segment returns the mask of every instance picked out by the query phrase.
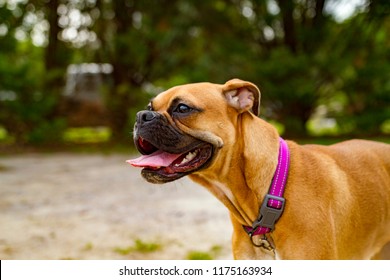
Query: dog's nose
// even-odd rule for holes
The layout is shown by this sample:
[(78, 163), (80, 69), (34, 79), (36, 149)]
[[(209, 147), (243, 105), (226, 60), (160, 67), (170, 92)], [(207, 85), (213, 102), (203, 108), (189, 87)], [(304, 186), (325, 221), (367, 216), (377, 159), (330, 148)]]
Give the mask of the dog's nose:
[(139, 123), (143, 123), (152, 121), (156, 116), (156, 112), (144, 110), (137, 113), (137, 120)]

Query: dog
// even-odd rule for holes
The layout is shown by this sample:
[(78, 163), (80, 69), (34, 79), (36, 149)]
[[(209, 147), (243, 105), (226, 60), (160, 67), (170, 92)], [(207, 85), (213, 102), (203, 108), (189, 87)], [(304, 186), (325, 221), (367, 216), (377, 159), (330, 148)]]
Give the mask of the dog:
[[(299, 145), (292, 141), (284, 141), (273, 126), (258, 117), (261, 93), (255, 83), (234, 79), (223, 84), (199, 83), (176, 86), (157, 95), (149, 104), (147, 109), (137, 113), (134, 129), (134, 142), (142, 157), (127, 161), (134, 166), (143, 168), (141, 174), (148, 182), (161, 184), (173, 181), (185, 176), (204, 186), (228, 208), (233, 228), (232, 244), (233, 258), (239, 259), (372, 259), (390, 240), (390, 145), (371, 141), (351, 140), (329, 146), (313, 145)], [(269, 196), (283, 205), (283, 209), (270, 207), (266, 200), (279, 169), (282, 144), (285, 145), (285, 174), (282, 188), (283, 196)], [(256, 232), (261, 227), (267, 231)]]

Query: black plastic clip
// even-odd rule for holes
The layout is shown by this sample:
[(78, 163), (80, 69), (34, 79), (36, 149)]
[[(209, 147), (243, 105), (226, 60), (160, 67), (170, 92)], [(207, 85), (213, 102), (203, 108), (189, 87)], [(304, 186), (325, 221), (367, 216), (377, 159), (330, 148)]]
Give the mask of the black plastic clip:
[[(271, 228), (269, 229), (274, 230), (276, 221), (280, 218), (284, 209), (285, 203), (285, 198), (268, 194), (265, 197), (261, 206), (259, 216), (257, 220), (253, 223), (252, 228), (255, 229), (259, 227), (259, 226), (264, 227)], [(268, 206), (268, 201), (271, 199), (276, 200), (281, 202), (282, 205), (280, 209), (275, 208)]]

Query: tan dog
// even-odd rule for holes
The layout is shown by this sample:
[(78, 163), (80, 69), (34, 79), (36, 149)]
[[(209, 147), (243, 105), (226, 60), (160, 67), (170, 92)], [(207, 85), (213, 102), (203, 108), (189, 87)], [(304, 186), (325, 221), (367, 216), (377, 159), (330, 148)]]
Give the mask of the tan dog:
[(138, 113), (134, 133), (134, 139), (139, 151), (145, 155), (129, 162), (135, 166), (144, 167), (141, 174), (151, 183), (163, 183), (175, 180), (185, 175), (204, 186), (222, 202), (230, 211), (234, 231), (232, 243), (234, 258), (242, 259), (371, 259), (390, 239), (390, 145), (362, 140), (353, 140), (330, 146), (308, 145), (301, 146), (291, 141), (287, 141), (291, 156), (289, 173), (284, 196), (286, 200), (285, 209), (271, 234), (266, 235), (272, 248), (258, 247), (243, 229), (243, 225), (251, 226), (258, 216), (259, 208), (268, 190), (278, 162), (279, 136), (274, 127), (257, 117), (260, 95), (258, 88), (252, 83), (234, 79), (224, 84), (198, 83), (174, 87), (158, 95), (149, 105), (149, 109)]

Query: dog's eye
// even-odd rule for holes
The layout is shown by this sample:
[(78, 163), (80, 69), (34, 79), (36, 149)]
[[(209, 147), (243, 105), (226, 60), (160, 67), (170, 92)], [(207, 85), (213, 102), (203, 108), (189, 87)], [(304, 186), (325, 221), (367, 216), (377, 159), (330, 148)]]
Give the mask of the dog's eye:
[(192, 108), (185, 104), (182, 103), (180, 104), (176, 107), (175, 112), (183, 114), (188, 113), (192, 111)]

